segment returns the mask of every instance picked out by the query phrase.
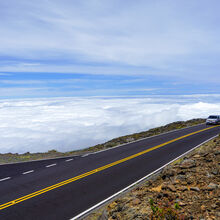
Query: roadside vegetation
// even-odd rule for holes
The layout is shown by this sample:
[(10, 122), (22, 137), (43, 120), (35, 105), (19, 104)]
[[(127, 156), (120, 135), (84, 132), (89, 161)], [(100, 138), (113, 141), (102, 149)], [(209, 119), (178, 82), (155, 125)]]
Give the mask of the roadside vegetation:
[(184, 121), (180, 121), (168, 124), (167, 125), (136, 133), (115, 138), (102, 144), (99, 144), (91, 147), (76, 151), (71, 151), (62, 153), (55, 150), (51, 150), (47, 152), (43, 153), (33, 153), (27, 152), (23, 154), (13, 153), (0, 154), (0, 164), (26, 161), (44, 159), (60, 157), (67, 156), (77, 155), (86, 153), (93, 152), (109, 148), (122, 144), (131, 142), (137, 140), (155, 135), (166, 132), (176, 129), (179, 129), (199, 124), (205, 122), (205, 119), (191, 119), (193, 120)]

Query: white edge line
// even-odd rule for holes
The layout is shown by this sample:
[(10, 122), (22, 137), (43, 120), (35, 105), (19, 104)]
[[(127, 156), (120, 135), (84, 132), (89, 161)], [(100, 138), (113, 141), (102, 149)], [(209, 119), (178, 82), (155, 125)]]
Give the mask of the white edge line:
[(34, 172), (34, 170), (29, 170), (31, 171), (27, 171), (22, 173), (23, 175), (28, 174)]
[(15, 164), (26, 163), (33, 162), (44, 161), (51, 160), (64, 159), (72, 157), (76, 157), (81, 156), (79, 154), (77, 155), (65, 156), (61, 157), (49, 158), (45, 159), (41, 159), (26, 161), (18, 162), (10, 163), (0, 164), (0, 166), (8, 165)]
[(52, 164), (46, 166), (47, 168), (50, 167), (57, 165), (56, 163)]
[[(88, 153), (90, 154), (94, 154), (109, 150), (119, 147), (132, 143), (133, 143), (143, 140), (155, 137), (166, 134), (177, 131), (182, 130), (189, 128), (194, 127), (205, 124), (206, 123), (203, 123), (199, 124), (186, 127), (180, 129), (176, 129), (166, 132), (151, 136), (143, 138), (130, 142), (119, 145), (109, 148), (94, 152)], [(11, 164), (26, 163), (40, 161), (52, 160), (61, 159), (72, 157), (82, 156), (80, 154), (76, 155), (60, 157), (44, 159), (34, 160), (26, 161), (22, 162), (18, 162), (10, 163), (0, 164), (0, 166), (9, 165)]]
[(67, 162), (72, 161), (74, 159), (72, 158), (70, 159), (64, 160)]
[(2, 181), (4, 181), (12, 178), (10, 177), (5, 177), (7, 178), (0, 179), (0, 183)]
[(172, 160), (159, 168), (147, 175), (135, 182), (123, 189), (109, 197), (93, 206), (90, 208), (79, 214), (71, 219), (71, 220), (75, 220), (85, 215), (89, 212), (98, 207), (102, 205), (108, 201), (122, 193), (135, 185), (141, 182), (150, 176), (156, 173), (168, 165), (177, 160), (185, 155), (189, 153), (195, 149), (206, 143), (220, 135), (216, 135), (211, 138), (205, 141), (198, 145), (186, 152)]

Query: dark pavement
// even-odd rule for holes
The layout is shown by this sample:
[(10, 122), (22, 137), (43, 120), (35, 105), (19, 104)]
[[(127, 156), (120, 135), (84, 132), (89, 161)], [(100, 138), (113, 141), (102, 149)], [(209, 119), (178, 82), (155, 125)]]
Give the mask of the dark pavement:
[[(70, 219), (75, 216), (84, 211), (150, 173), (201, 143), (220, 133), (220, 127), (213, 127), (202, 124), (197, 126), (191, 127), (152, 137), (115, 148), (109, 150), (83, 156), (77, 156), (66, 158), (62, 158), (29, 162), (4, 165), (0, 165), (0, 219), (40, 219), (52, 219)], [(1, 205), (16, 199), (37, 191), (69, 179), (79, 175), (138, 153), (176, 138), (204, 129), (205, 128), (212, 128), (189, 136), (168, 144), (159, 148), (93, 174), (38, 195), (1, 210)]]

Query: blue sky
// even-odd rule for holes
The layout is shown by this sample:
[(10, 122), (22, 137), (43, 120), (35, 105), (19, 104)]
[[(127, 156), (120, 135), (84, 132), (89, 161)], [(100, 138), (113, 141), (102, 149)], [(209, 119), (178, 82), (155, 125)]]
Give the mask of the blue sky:
[(1, 0), (0, 5), (0, 136), (4, 145), (0, 146), (0, 152), (35, 152), (56, 149), (63, 151), (83, 148), (94, 144), (101, 143), (115, 137), (145, 130), (171, 122), (199, 117), (206, 117), (210, 114), (219, 114), (220, 86), (219, 62), (220, 54), (220, 0), (192, 0), (58, 0)]
[(151, 1), (115, 0), (74, 0), (52, 1), (40, 0), (36, 1), (16, 0), (0, 1), (0, 98), (19, 98), (75, 96), (125, 96), (177, 94), (213, 94), (220, 93), (219, 61), (220, 53), (220, 29), (219, 24), (220, 16), (219, 11), (220, 5), (219, 1), (188, 0), (184, 1), (166, 0)]

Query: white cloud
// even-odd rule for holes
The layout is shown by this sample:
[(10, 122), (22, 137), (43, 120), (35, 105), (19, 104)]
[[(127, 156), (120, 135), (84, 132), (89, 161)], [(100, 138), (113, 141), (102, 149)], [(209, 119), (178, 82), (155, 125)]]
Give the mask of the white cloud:
[(33, 152), (42, 152), (52, 149), (56, 149), (60, 151), (65, 151), (83, 148), (97, 144), (125, 134), (130, 134), (175, 121), (201, 117), (206, 117), (210, 114), (219, 114), (220, 102), (213, 104), (208, 102), (209, 97), (201, 97), (202, 103), (197, 95), (197, 97), (172, 96), (174, 97), (157, 97), (135, 98), (62, 98), (40, 99), (4, 100), (0, 100), (0, 137), (1, 141), (0, 148), (0, 153), (13, 152), (23, 153), (28, 151)]
[[(145, 69), (132, 71), (132, 74), (141, 74), (174, 75), (192, 78), (194, 75), (197, 80), (218, 76), (220, 47), (219, 38), (220, 32), (218, 24), (219, 17), (218, 8), (219, 2), (215, 1), (211, 4), (206, 1), (177, 2), (173, 0), (163, 1), (126, 1), (126, 5), (123, 1), (96, 1), (92, 0), (82, 1), (48, 1), (42, 0), (29, 2), (25, 0), (17, 1), (9, 0), (0, 2), (0, 18), (1, 34), (0, 39), (1, 43), (0, 54), (4, 56), (15, 57), (18, 62), (1, 64), (2, 71), (61, 72), (67, 72), (109, 74), (128, 74), (129, 68), (119, 68), (117, 64), (139, 67), (152, 67), (153, 70)], [(87, 65), (75, 65), (80, 61), (85, 63), (100, 62), (98, 67)], [(64, 64), (57, 65), (56, 60), (63, 61), (69, 61), (68, 65)], [(112, 64), (111, 69), (101, 65), (102, 62)], [(30, 65), (21, 61), (19, 64), (19, 59), (30, 60)], [(37, 60), (35, 65), (34, 60)]]
[(13, 74), (5, 73), (1, 73), (0, 71), (0, 76), (11, 76)]

